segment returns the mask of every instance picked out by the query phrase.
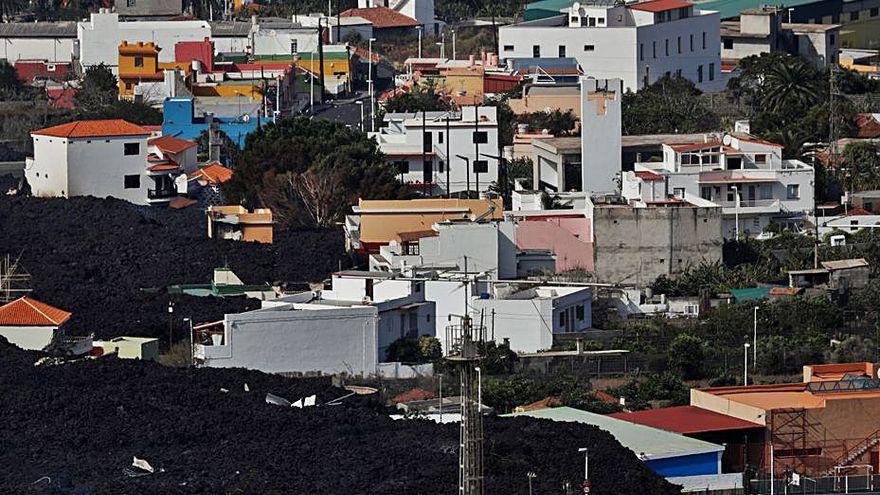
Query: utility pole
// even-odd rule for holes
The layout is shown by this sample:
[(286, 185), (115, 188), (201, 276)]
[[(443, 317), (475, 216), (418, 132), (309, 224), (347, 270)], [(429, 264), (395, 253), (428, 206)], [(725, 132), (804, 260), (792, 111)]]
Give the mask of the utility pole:
[[(322, 105), (324, 101), (325, 82), (324, 77), (324, 62), (323, 39), (323, 33), (321, 25), (321, 19), (319, 16), (318, 23), (318, 44), (319, 66), (319, 84), (320, 94), (319, 101)], [(314, 73), (314, 68), (312, 65), (312, 69)], [(329, 8), (329, 0), (328, 2), (328, 10)], [(329, 17), (328, 19), (328, 26), (329, 24)]]
[(480, 196), (479, 177), (479, 169), (477, 168), (477, 164), (480, 156), (479, 151), (479, 119), (480, 121), (479, 112), (479, 105), (477, 105), (475, 100), (474, 112), (475, 120), (475, 131), (473, 139), (475, 145), (475, 149), (474, 168), (476, 184), (476, 190), (477, 200)]
[(451, 193), (450, 170), (451, 166), (450, 145), (451, 138), (450, 131), (450, 114), (447, 110), (446, 119), (446, 163), (446, 178), (447, 194), (447, 198), (451, 198)]

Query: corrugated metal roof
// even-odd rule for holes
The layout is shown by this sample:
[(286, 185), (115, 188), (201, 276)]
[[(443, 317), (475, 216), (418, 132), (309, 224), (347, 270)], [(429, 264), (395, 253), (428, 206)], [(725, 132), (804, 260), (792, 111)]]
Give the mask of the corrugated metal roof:
[(25, 38), (29, 37), (62, 38), (77, 38), (77, 29), (76, 22), (72, 21), (62, 21), (62, 22), (8, 23), (0, 23), (0, 38)]
[(518, 417), (523, 416), (565, 422), (574, 422), (593, 425), (612, 434), (618, 442), (638, 455), (643, 455), (646, 460), (658, 459), (713, 452), (720, 452), (724, 450), (723, 446), (695, 439), (689, 438), (679, 434), (626, 421), (612, 417), (588, 412), (568, 407), (558, 407), (505, 415), (503, 417)]
[(851, 268), (866, 267), (870, 264), (863, 258), (859, 258), (855, 259), (851, 259), (831, 261), (824, 261), (820, 264), (825, 268), (829, 270), (838, 270)]
[(250, 33), (251, 23), (247, 22), (221, 21), (209, 22), (211, 30), (212, 37), (245, 37)]
[[(721, 19), (727, 19), (738, 18), (741, 11), (748, 9), (758, 8), (767, 3), (765, 1), (755, 0), (712, 0), (704, 2), (698, 2), (696, 9), (705, 10), (718, 11)], [(823, 0), (790, 0), (784, 3), (788, 8), (816, 3), (819, 3)]]
[(739, 430), (751, 428), (764, 428), (762, 425), (693, 406), (678, 406), (665, 408), (625, 413), (616, 413), (609, 416), (626, 421), (681, 434), (688, 434), (719, 431)]

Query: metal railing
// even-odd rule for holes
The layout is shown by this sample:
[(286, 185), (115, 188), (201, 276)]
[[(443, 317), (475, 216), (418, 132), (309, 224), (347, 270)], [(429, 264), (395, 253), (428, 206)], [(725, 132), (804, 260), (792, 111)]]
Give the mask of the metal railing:
[(147, 194), (148, 199), (164, 199), (173, 198), (178, 195), (177, 191), (173, 189), (148, 189)]
[[(779, 477), (773, 481), (774, 494), (803, 495), (809, 494), (813, 495), (847, 493), (874, 492), (875, 488), (880, 488), (880, 480), (876, 475), (858, 474), (847, 475), (815, 477), (799, 476), (796, 481), (788, 481)], [(752, 479), (749, 483), (751, 489), (749, 493), (757, 495), (770, 495), (770, 480), (765, 479), (759, 480)]]

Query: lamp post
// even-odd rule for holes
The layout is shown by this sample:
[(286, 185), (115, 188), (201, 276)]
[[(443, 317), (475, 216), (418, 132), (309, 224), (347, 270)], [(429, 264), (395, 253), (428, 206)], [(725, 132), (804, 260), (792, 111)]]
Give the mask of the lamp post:
[(529, 487), (529, 495), (533, 495), (532, 480), (536, 477), (536, 473), (529, 471), (527, 474), (528, 481)]
[(748, 350), (750, 347), (750, 345), (747, 341), (744, 345), (744, 360), (743, 383), (743, 387), (748, 385), (747, 377), (747, 373), (748, 367), (747, 368), (748, 358)]
[[(470, 158), (463, 155), (456, 155), (456, 157), (465, 161), (466, 163), (466, 193), (469, 198), (470, 196)], [(449, 139), (448, 137), (447, 135), (447, 139)]]
[(579, 447), (578, 452), (582, 452), (585, 454), (584, 475), (584, 480), (587, 481), (589, 480), (589, 449), (587, 448), (580, 448)]
[(364, 129), (364, 103), (361, 99), (355, 102), (360, 108), (360, 129), (363, 133)]
[(443, 394), (442, 383), (443, 375), (442, 373), (438, 375), (439, 377), (439, 399), (438, 404), (439, 416), (439, 420), (440, 424), (443, 424)]
[(314, 107), (314, 92), (313, 88), (314, 84), (314, 50), (312, 50), (310, 58), (311, 58), (310, 64), (310, 68), (309, 73), (310, 77), (309, 82), (310, 80), (310, 115), (314, 115), (313, 105)]
[(368, 43), (369, 56), (368, 73), (368, 90), (370, 94), (370, 107), (371, 127), (371, 131), (375, 133), (375, 102), (372, 71), (373, 62), (372, 51), (372, 44), (377, 38), (369, 38)]
[(757, 315), (759, 307), (755, 305), (754, 309), (753, 328), (753, 368), (756, 368), (757, 356)]
[(452, 57), (454, 61), (456, 58), (456, 41), (455, 30), (453, 29), (451, 30), (452, 38)]
[(441, 31), (440, 52), (440, 56), (441, 58), (445, 58), (445, 31)]
[(189, 336), (190, 358), (189, 364), (191, 367), (194, 363), (194, 337), (193, 333), (194, 331), (193, 326), (193, 322), (191, 318), (187, 317), (187, 318), (182, 319), (189, 324)]

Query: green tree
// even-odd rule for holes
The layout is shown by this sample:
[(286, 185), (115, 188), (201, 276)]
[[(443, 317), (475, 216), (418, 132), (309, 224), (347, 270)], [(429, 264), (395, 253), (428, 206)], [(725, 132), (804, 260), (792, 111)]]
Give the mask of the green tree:
[(570, 109), (564, 112), (557, 108), (552, 110), (535, 112), (519, 116), (516, 119), (518, 123), (525, 124), (530, 128), (537, 131), (542, 130), (547, 130), (550, 135), (557, 136), (568, 136), (572, 135), (577, 125), (577, 118)]
[(707, 343), (702, 339), (698, 337), (684, 333), (675, 337), (669, 347), (667, 360), (670, 368), (675, 371), (685, 380), (691, 380), (701, 378), (705, 375), (704, 365)]
[(385, 109), (387, 113), (434, 111), (442, 111), (450, 109), (449, 101), (444, 96), (437, 92), (436, 84), (428, 83), (427, 84), (415, 86), (408, 91), (392, 98), (386, 102)]
[(877, 347), (871, 339), (856, 335), (850, 335), (840, 342), (830, 353), (830, 361), (837, 363), (846, 363), (867, 361), (874, 362), (878, 359)]
[(86, 113), (101, 111), (110, 106), (118, 100), (117, 95), (118, 90), (117, 79), (108, 67), (102, 63), (97, 65), (88, 67), (85, 72), (79, 89), (73, 98), (78, 108)]
[(0, 60), (0, 100), (5, 101), (20, 99), (25, 89), (23, 82), (19, 78), (14, 67), (5, 60)]
[(779, 113), (793, 108), (802, 109), (808, 108), (820, 101), (824, 95), (821, 77), (815, 66), (802, 57), (783, 57), (779, 62), (769, 66), (764, 74), (763, 87), (761, 102), (768, 111)]
[(0, 0), (0, 13), (4, 22), (9, 22), (12, 17), (22, 11), (28, 3), (23, 0)]
[(853, 142), (846, 145), (843, 151), (843, 164), (838, 173), (838, 179), (848, 191), (854, 191), (876, 189), (880, 189), (880, 146), (870, 142)]
[(635, 93), (627, 92), (623, 95), (622, 103), (623, 107), (623, 134), (628, 135), (672, 133), (691, 133), (713, 131), (718, 129), (720, 125), (719, 117), (707, 107), (703, 101), (698, 97), (701, 93), (691, 81), (680, 77), (664, 76), (651, 85)]

